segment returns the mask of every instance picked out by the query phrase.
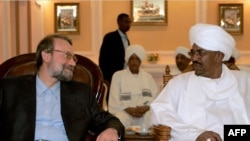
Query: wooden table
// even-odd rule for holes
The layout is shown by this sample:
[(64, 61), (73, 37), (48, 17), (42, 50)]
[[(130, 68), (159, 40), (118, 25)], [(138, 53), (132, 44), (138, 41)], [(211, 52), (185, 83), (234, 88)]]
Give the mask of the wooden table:
[(124, 141), (154, 141), (154, 136), (152, 135), (146, 135), (132, 134), (125, 134), (124, 139)]

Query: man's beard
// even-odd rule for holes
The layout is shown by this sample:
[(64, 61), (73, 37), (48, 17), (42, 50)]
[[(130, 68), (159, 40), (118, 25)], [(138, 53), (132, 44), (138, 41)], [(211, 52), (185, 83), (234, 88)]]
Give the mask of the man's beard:
[[(54, 73), (51, 75), (61, 81), (71, 81), (73, 77), (73, 75), (74, 67), (70, 66), (63, 65), (63, 66), (60, 70), (52, 72)], [(65, 70), (67, 69), (68, 71)]]

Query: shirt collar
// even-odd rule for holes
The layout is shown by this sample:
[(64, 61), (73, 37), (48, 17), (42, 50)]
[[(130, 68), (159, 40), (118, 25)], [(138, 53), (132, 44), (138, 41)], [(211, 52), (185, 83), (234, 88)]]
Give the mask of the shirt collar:
[(37, 95), (41, 95), (42, 94), (48, 89), (50, 89), (55, 95), (56, 93), (60, 87), (60, 82), (55, 83), (52, 87), (48, 88), (42, 81), (39, 77), (40, 76), (36, 75), (36, 87)]
[(127, 35), (123, 33), (120, 29), (118, 29), (118, 33), (119, 33), (121, 37), (126, 37), (127, 39)]

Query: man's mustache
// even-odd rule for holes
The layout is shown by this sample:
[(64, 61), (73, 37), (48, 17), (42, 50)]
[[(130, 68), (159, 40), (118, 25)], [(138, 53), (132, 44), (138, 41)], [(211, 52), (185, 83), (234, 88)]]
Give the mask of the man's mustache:
[(64, 69), (68, 69), (72, 71), (73, 72), (75, 68), (74, 66), (70, 65), (66, 65), (65, 64)]
[(194, 64), (202, 65), (203, 64), (197, 61), (193, 61), (193, 65)]

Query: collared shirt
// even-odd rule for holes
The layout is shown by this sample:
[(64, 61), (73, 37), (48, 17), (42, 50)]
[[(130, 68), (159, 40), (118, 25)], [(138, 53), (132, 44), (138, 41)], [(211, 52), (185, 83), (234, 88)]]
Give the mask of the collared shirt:
[(55, 85), (50, 88), (49, 88), (42, 82), (38, 76), (36, 78), (36, 121), (35, 136), (35, 140), (42, 139), (48, 140), (51, 141), (68, 141), (64, 126), (61, 115), (60, 91), (60, 82), (56, 83)]
[(118, 29), (118, 31), (122, 39), (125, 50), (129, 45), (129, 41), (127, 35), (122, 32), (122, 31)]
[[(126, 49), (129, 45), (130, 44), (128, 39), (127, 35), (122, 32), (122, 31), (118, 29), (118, 33), (120, 34), (123, 44), (124, 48), (125, 51)], [(124, 68), (126, 68), (127, 67), (126, 62), (124, 64)]]

